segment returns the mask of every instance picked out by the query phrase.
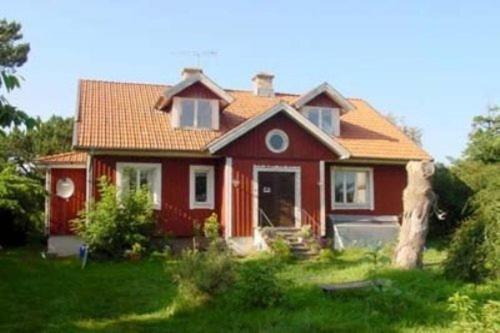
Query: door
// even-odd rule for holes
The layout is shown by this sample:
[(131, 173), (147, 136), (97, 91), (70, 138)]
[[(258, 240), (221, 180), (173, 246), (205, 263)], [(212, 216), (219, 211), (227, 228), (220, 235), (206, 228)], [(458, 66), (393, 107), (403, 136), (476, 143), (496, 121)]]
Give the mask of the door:
[[(259, 196), (258, 200), (259, 204), (259, 226), (269, 226), (270, 222), (275, 227), (291, 227), (295, 226), (295, 173), (291, 172), (270, 172), (260, 171), (258, 174)], [(267, 217), (269, 221), (265, 218)]]

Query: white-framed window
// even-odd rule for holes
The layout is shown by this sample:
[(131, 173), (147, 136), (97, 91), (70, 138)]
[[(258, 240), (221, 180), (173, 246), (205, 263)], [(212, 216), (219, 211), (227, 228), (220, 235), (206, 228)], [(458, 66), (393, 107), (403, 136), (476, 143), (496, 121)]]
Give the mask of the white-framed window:
[(303, 113), (305, 117), (325, 132), (329, 134), (338, 136), (340, 131), (340, 112), (338, 108), (316, 107), (304, 107)]
[(172, 125), (174, 128), (193, 129), (219, 129), (219, 105), (218, 100), (198, 98), (194, 98), (174, 97), (173, 101), (172, 118)]
[(118, 162), (116, 166), (116, 183), (118, 190), (118, 194), (121, 195), (130, 191), (134, 191), (142, 187), (146, 187), (150, 190), (154, 208), (158, 210), (161, 209), (161, 163), (138, 163)]
[(271, 129), (266, 135), (265, 141), (266, 143), (267, 148), (271, 151), (275, 153), (281, 153), (285, 151), (288, 147), (289, 145), (289, 139), (287, 134), (283, 131), (279, 129)]
[(374, 193), (373, 170), (372, 168), (355, 167), (331, 167), (331, 193), (332, 209), (374, 209)]
[(214, 166), (206, 165), (190, 165), (190, 209), (214, 209)]

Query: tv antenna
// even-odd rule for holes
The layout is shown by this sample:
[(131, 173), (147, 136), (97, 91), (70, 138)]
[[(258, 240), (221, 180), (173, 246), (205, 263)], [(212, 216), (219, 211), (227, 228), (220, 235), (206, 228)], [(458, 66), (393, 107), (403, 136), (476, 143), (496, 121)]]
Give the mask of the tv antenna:
[(172, 54), (177, 55), (188, 56), (195, 57), (196, 59), (196, 66), (200, 68), (202, 58), (215, 57), (218, 55), (218, 52), (213, 50), (198, 51), (194, 50), (186, 50), (182, 51), (172, 52)]

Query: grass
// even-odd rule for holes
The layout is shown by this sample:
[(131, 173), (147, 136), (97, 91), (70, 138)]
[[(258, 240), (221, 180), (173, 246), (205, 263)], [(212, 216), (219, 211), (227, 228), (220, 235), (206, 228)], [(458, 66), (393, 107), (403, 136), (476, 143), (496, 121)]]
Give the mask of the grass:
[[(421, 271), (399, 271), (384, 267), (376, 268), (364, 251), (349, 250), (328, 261), (313, 261), (293, 262), (284, 266), (282, 276), (290, 281), (286, 286), (286, 300), (281, 306), (269, 309), (237, 309), (229, 299), (229, 293), (211, 301), (186, 303), (181, 302), (171, 278), (176, 261), (145, 260), (138, 263), (121, 262), (91, 263), (82, 271), (76, 259), (43, 260), (37, 250), (26, 248), (0, 251), (0, 332), (333, 332), (441, 332), (451, 331), (453, 316), (447, 308), (447, 299), (457, 290), (481, 302), (499, 298), (498, 284), (491, 283), (477, 286), (448, 280), (442, 277), (439, 264), (444, 254), (442, 250), (431, 249), (426, 252), (425, 260), (428, 265)], [(326, 296), (317, 288), (317, 284), (357, 280), (367, 278), (383, 278), (392, 280), (394, 288), (389, 292), (370, 291), (336, 296)]]

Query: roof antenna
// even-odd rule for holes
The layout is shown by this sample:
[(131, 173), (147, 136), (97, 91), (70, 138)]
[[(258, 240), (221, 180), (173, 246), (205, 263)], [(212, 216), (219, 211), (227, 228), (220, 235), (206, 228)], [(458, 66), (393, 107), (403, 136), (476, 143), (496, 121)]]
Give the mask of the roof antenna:
[(172, 52), (173, 55), (189, 56), (197, 58), (196, 59), (196, 65), (199, 69), (200, 67), (202, 58), (215, 57), (218, 55), (218, 52), (213, 50), (198, 51), (196, 50), (186, 50), (182, 51)]

